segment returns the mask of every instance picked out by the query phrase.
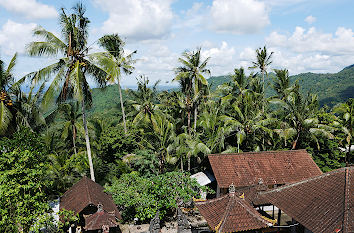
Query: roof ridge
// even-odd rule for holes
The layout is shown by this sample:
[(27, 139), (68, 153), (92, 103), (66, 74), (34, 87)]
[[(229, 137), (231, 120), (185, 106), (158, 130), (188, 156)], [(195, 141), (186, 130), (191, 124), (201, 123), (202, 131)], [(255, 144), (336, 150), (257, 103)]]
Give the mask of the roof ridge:
[(340, 168), (335, 170), (313, 177), (311, 177), (307, 179), (297, 182), (289, 184), (287, 184), (278, 188), (267, 191), (259, 192), (259, 194), (263, 194), (275, 192), (278, 192), (284, 189), (285, 189), (299, 185), (305, 183), (315, 180), (320, 179), (324, 177), (329, 176), (336, 173), (341, 172), (343, 170), (345, 170), (345, 168)]
[[(236, 201), (243, 206), (247, 212), (251, 214), (251, 215), (255, 217), (262, 222), (268, 225), (269, 223), (269, 222), (262, 218), (257, 215), (249, 209), (249, 206), (245, 205), (242, 200), (243, 199), (240, 199)], [(258, 214), (262, 216), (264, 215)]]
[(208, 156), (214, 156), (227, 155), (225, 156), (230, 155), (237, 155), (252, 154), (269, 153), (273, 153), (288, 152), (295, 153), (293, 152), (306, 151), (308, 153), (306, 150), (307, 149), (299, 149), (297, 150), (284, 150), (268, 151), (257, 151), (259, 152), (253, 151), (248, 152), (234, 153), (226, 153), (212, 154), (208, 154)]
[(218, 232), (221, 232), (224, 226), (226, 218), (229, 216), (231, 209), (232, 205), (235, 201), (235, 196), (228, 194), (230, 195), (224, 195), (229, 197), (229, 200), (224, 214), (220, 222), (216, 228), (215, 226), (215, 230)]
[(344, 203), (343, 224), (343, 233), (346, 233), (350, 231), (348, 231), (349, 217), (349, 213), (350, 205), (349, 201), (350, 189), (350, 171), (349, 167), (346, 167), (345, 170), (345, 176), (344, 193)]
[(91, 205), (92, 203), (91, 193), (90, 190), (88, 188), (89, 182), (88, 184), (88, 180), (89, 178), (85, 176), (86, 180), (85, 178), (85, 184), (87, 185), (85, 185), (87, 196), (88, 194), (88, 201)]

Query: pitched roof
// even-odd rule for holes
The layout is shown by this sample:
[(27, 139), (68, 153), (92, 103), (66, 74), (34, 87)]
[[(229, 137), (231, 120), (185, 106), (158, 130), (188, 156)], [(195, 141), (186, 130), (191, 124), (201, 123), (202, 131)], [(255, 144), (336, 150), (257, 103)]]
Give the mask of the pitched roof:
[(255, 185), (259, 183), (263, 183), (267, 185), (278, 184), (283, 184), (295, 182), (311, 177), (322, 174), (322, 173), (309, 154), (304, 150), (294, 150), (290, 151), (274, 151), (252, 152), (229, 154), (223, 154), (209, 155), (208, 157), (219, 187), (226, 188), (232, 183), (237, 187), (242, 187)]
[(60, 209), (72, 210), (76, 213), (80, 213), (83, 209), (91, 204), (97, 206), (98, 204), (102, 204), (105, 211), (109, 213), (114, 213), (117, 218), (121, 219), (121, 216), (111, 196), (104, 192), (104, 188), (87, 177), (83, 177), (82, 179), (75, 184), (67, 191), (63, 195), (60, 200)]
[(113, 214), (110, 214), (105, 211), (97, 211), (97, 212), (91, 215), (87, 216), (85, 216), (85, 221), (86, 223), (84, 229), (87, 230), (98, 230), (102, 229), (103, 226), (107, 226), (111, 228), (113, 227), (117, 227), (118, 225)]
[(279, 208), (314, 233), (323, 232), (338, 232), (345, 233), (354, 232), (354, 167), (348, 167), (335, 170), (316, 177), (311, 178), (297, 183), (286, 185), (273, 190), (261, 193), (260, 194), (265, 199)]
[(229, 194), (218, 198), (206, 201), (200, 202), (196, 202), (195, 204), (201, 214), (206, 220), (211, 228), (217, 232), (235, 232), (248, 230), (265, 228), (271, 226), (272, 224), (270, 220), (268, 220), (259, 213), (245, 200), (240, 198), (234, 194)]

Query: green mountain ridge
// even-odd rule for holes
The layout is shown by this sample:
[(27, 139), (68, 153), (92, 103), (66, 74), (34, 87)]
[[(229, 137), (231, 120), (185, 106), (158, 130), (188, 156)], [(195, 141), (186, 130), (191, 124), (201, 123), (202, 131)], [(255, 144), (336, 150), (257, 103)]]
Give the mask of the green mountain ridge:
[[(317, 94), (319, 97), (320, 106), (326, 105), (331, 106), (341, 102), (345, 102), (349, 98), (354, 98), (354, 64), (344, 68), (344, 69), (337, 73), (329, 73), (321, 74), (308, 72), (295, 75), (289, 77), (292, 82), (298, 81), (301, 87), (302, 93), (306, 94), (308, 92)], [(112, 112), (112, 114), (120, 114), (119, 98), (117, 85), (110, 85), (105, 88), (93, 88), (92, 92), (93, 96), (93, 105), (89, 113), (103, 113)], [(211, 76), (208, 80), (212, 90), (216, 90), (217, 86), (227, 82), (231, 81), (231, 77), (227, 75), (225, 76)], [(267, 96), (271, 96), (275, 94), (271, 87), (272, 78), (276, 74), (272, 73), (269, 73), (269, 77), (265, 80), (267, 84), (266, 93)], [(126, 101), (129, 97), (123, 89), (123, 97)], [(179, 90), (175, 87), (171, 87), (170, 90)], [(165, 86), (162, 90), (166, 90)]]
[[(338, 103), (344, 102), (349, 98), (354, 98), (354, 64), (346, 67), (337, 73), (327, 73), (323, 74), (315, 73), (308, 72), (290, 76), (290, 79), (293, 84), (297, 79), (301, 87), (302, 93), (314, 93), (318, 95), (320, 104), (322, 106), (324, 105), (333, 106)], [(208, 79), (208, 81), (211, 86), (212, 90), (216, 89), (218, 85), (231, 81), (231, 76), (215, 76)], [(266, 95), (270, 96), (274, 94), (274, 92), (271, 88), (272, 77), (276, 75), (273, 73), (269, 73), (269, 78), (265, 80), (267, 84)]]

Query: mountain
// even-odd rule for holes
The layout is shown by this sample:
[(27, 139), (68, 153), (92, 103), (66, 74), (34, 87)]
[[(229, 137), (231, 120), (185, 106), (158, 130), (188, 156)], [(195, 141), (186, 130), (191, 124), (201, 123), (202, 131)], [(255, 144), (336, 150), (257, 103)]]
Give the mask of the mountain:
[[(301, 87), (302, 93), (306, 94), (307, 92), (318, 94), (319, 100), (321, 106), (325, 105), (332, 106), (340, 102), (345, 102), (349, 98), (354, 98), (354, 64), (353, 64), (336, 73), (316, 74), (318, 73), (303, 73), (296, 75), (290, 76), (290, 79), (293, 84), (297, 79)], [(208, 81), (212, 88), (214, 91), (218, 85), (228, 82), (231, 80), (230, 76), (218, 76), (214, 77), (210, 77)], [(266, 95), (270, 96), (274, 94), (269, 84), (271, 83), (271, 77), (275, 75), (274, 73), (269, 73), (269, 80), (265, 80), (268, 85), (266, 91)]]
[[(305, 94), (309, 92), (318, 94), (321, 107), (324, 105), (333, 106), (339, 102), (344, 102), (349, 98), (354, 98), (354, 63), (353, 65), (346, 67), (338, 73), (317, 74), (315, 73), (304, 73), (292, 76), (290, 76), (290, 80), (294, 83), (298, 79), (303, 94)], [(120, 115), (120, 107), (118, 89), (117, 85), (111, 85), (104, 88), (92, 88), (93, 101), (93, 105), (89, 113), (102, 113), (114, 115)], [(212, 90), (215, 90), (218, 86), (231, 80), (230, 76), (212, 76), (208, 80)], [(275, 75), (274, 73), (269, 73), (270, 78), (266, 80), (267, 86), (266, 93), (267, 97), (276, 94), (270, 87), (271, 77)], [(177, 90), (179, 88), (162, 86), (159, 90)], [(129, 98), (126, 91), (122, 90), (124, 101)]]

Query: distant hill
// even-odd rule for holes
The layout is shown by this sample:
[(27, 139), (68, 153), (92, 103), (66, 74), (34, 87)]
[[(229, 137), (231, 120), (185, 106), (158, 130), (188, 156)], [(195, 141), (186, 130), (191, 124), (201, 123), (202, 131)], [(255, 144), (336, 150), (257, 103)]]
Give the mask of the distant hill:
[[(304, 73), (292, 76), (290, 76), (290, 80), (294, 83), (298, 79), (303, 93), (314, 93), (318, 95), (321, 106), (326, 105), (333, 106), (340, 102), (345, 102), (349, 98), (354, 98), (354, 64), (353, 64), (336, 73), (316, 74), (318, 73)], [(214, 91), (218, 85), (228, 82), (231, 80), (230, 76), (218, 76), (214, 77), (210, 77), (208, 81), (212, 88)], [(269, 85), (266, 91), (267, 96), (274, 94)], [(269, 80), (265, 80), (268, 84), (272, 81), (271, 76), (275, 75), (274, 73), (270, 73)]]
[[(344, 102), (349, 98), (354, 98), (354, 63), (353, 65), (346, 67), (338, 73), (317, 74), (315, 73), (304, 73), (296, 75), (290, 77), (291, 81), (299, 80), (303, 94), (309, 92), (318, 94), (320, 103), (321, 106), (326, 105), (333, 106), (340, 102)], [(99, 88), (95, 88), (92, 90), (93, 98), (93, 106), (90, 110), (90, 113), (110, 113), (113, 115), (120, 115), (120, 109), (118, 89), (117, 85), (110, 85), (103, 89)], [(208, 79), (209, 84), (211, 85), (211, 89), (214, 90), (220, 85), (230, 81), (230, 76), (213, 76)], [(266, 90), (267, 96), (274, 95), (274, 90), (273, 92), (269, 84)], [(160, 90), (176, 90), (178, 88), (162, 86)], [(123, 97), (125, 100), (129, 98), (126, 92), (123, 89)], [(269, 78), (266, 83), (271, 83), (271, 77), (275, 75), (274, 73), (270, 73)]]

